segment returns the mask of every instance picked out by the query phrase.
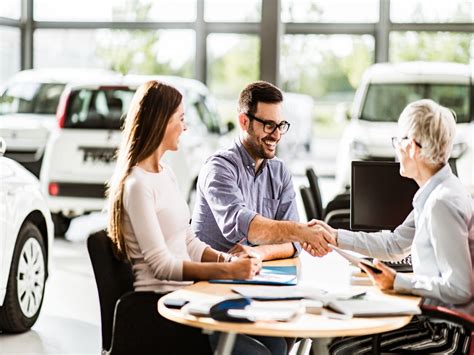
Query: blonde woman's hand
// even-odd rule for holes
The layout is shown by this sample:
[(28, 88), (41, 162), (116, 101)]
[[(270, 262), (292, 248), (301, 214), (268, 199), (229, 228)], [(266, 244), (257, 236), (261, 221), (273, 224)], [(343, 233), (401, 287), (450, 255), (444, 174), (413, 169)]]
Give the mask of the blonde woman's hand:
[(370, 268), (366, 267), (363, 263), (359, 263), (359, 267), (364, 270), (375, 285), (382, 290), (389, 290), (393, 289), (394, 282), (396, 275), (396, 271), (393, 269), (387, 266), (383, 263), (376, 259), (374, 259), (374, 264), (378, 269), (383, 271), (379, 274), (374, 273)]

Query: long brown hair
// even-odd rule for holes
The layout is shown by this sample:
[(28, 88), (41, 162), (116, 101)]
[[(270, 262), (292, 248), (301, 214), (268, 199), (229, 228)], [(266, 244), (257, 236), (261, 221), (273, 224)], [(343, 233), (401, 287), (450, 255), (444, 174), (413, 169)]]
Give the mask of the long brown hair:
[(117, 156), (117, 161), (114, 173), (108, 184), (107, 196), (108, 200), (108, 234), (115, 246), (117, 256), (123, 259), (128, 258), (127, 250), (122, 229), (123, 207), (123, 196), (124, 184), (133, 166), (152, 155), (162, 142), (169, 120), (182, 101), (182, 95), (177, 89), (157, 81), (148, 81), (138, 88), (133, 98), (125, 120), (121, 144)]

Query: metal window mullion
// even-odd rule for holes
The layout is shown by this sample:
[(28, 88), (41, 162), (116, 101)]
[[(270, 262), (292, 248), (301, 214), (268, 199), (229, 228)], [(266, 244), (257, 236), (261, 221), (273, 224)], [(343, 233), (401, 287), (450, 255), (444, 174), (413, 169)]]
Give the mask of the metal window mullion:
[(262, 16), (260, 26), (260, 79), (279, 85), (279, 70), (280, 48), (280, 43), (283, 32), (283, 25), (280, 17), (281, 7), (281, 0), (262, 0)]
[(35, 23), (35, 29), (113, 29), (136, 30), (173, 29), (195, 29), (195, 22), (118, 22), (79, 22), (39, 21)]
[(207, 82), (207, 33), (206, 24), (204, 20), (204, 0), (197, 0), (197, 13), (195, 27), (195, 33), (196, 37), (195, 46), (195, 78), (201, 81), (206, 84)]
[(379, 0), (379, 21), (376, 25), (375, 40), (375, 62), (389, 62), (389, 37), (391, 29), (390, 14), (390, 0)]
[(22, 0), (21, 5), (20, 30), (21, 34), (20, 33), (21, 39), (20, 50), (21, 70), (29, 69), (33, 68), (33, 33), (34, 29), (33, 16), (33, 0)]
[(351, 34), (358, 35), (367, 34), (374, 35), (376, 30), (376, 24), (364, 23), (285, 23), (285, 34)]
[(391, 23), (391, 31), (415, 31), (419, 32), (423, 31), (430, 32), (459, 32), (474, 33), (474, 25), (471, 23)]

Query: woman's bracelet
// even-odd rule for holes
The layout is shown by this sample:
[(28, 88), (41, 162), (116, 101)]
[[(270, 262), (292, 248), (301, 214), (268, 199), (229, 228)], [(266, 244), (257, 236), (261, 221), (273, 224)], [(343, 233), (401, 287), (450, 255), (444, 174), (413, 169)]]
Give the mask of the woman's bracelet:
[(232, 255), (227, 253), (219, 252), (218, 251), (217, 258), (217, 262), (230, 262), (232, 258)]

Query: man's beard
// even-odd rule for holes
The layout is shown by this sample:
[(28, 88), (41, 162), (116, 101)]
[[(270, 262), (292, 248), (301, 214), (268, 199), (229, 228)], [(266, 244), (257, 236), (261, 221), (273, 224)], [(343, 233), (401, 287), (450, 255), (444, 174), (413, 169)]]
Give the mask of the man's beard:
[(251, 151), (251, 155), (257, 158), (262, 159), (271, 159), (275, 157), (275, 152), (268, 153), (265, 149), (263, 140), (269, 140), (274, 141), (271, 137), (271, 135), (268, 135), (263, 138), (259, 140), (258, 139), (253, 128), (252, 123), (249, 127), (248, 132), (249, 136), (248, 145)]

